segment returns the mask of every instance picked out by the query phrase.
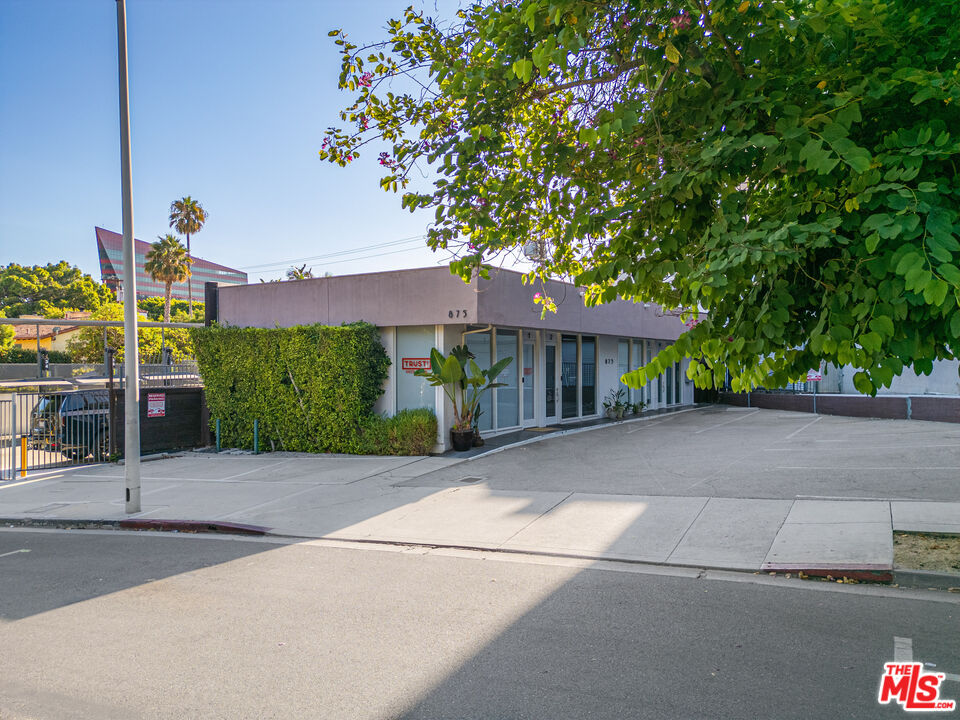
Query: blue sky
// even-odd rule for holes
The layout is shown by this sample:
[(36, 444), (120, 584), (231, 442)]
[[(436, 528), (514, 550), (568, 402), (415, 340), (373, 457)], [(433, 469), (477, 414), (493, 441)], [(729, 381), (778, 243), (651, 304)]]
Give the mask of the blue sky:
[[(292, 261), (423, 235), (432, 213), (411, 214), (400, 208), (400, 196), (380, 191), (375, 150), (347, 169), (321, 162), (317, 156), (326, 126), (340, 123), (336, 113), (350, 98), (336, 89), (340, 57), (327, 31), (342, 26), (356, 42), (380, 39), (387, 19), (401, 16), (405, 0), (127, 0), (135, 235), (148, 242), (169, 231), (167, 218), (171, 201), (190, 194), (209, 211), (208, 224), (192, 241), (194, 254), (239, 269), (279, 262), (277, 269), (249, 270), (251, 281), (280, 277)], [(65, 259), (100, 279), (93, 226), (121, 231), (117, 78), (116, 7), (114, 0), (0, 0), (0, 263), (40, 264)], [(316, 272), (350, 273), (432, 265), (444, 260), (414, 241), (391, 248), (305, 261)], [(428, 13), (437, 14), (437, 4), (428, 2)]]

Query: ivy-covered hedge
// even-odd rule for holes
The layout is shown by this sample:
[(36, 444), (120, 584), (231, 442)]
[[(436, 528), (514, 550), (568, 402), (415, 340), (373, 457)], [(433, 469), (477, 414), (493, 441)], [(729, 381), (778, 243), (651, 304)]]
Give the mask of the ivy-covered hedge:
[(390, 362), (374, 326), (364, 322), (336, 327), (317, 325), (270, 329), (223, 327), (194, 328), (190, 330), (200, 371), (203, 378), (212, 421), (221, 420), (221, 441), (224, 447), (253, 448), (253, 419), (259, 419), (260, 449), (311, 452), (421, 454), (430, 450), (421, 443), (414, 448), (390, 441), (390, 426), (407, 428), (411, 421), (380, 418), (371, 410), (381, 392)]

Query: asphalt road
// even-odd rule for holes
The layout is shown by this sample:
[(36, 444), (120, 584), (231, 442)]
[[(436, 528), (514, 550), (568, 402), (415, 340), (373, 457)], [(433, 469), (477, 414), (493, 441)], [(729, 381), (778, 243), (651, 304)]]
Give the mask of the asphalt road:
[(617, 494), (792, 499), (798, 496), (910, 499), (956, 501), (960, 461), (960, 424), (854, 418), (781, 411), (711, 406), (549, 439), (470, 460), (402, 483), (407, 486), (456, 486), (465, 477), (479, 478), (494, 490), (535, 490)]
[[(0, 530), (0, 718), (443, 718), (869, 718), (902, 716), (899, 708), (878, 706), (876, 696), (883, 663), (893, 659), (894, 636), (910, 640), (914, 658), (960, 675), (960, 596), (748, 576), (701, 578), (686, 570), (639, 571), (636, 566), (607, 564), (579, 567), (567, 561), (462, 552), (279, 543), (182, 535)], [(960, 683), (947, 682), (942, 697), (960, 699)]]

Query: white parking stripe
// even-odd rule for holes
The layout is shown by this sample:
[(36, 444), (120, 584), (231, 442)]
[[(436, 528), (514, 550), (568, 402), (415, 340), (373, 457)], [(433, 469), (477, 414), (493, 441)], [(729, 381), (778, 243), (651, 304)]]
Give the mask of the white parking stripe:
[(784, 440), (788, 440), (790, 439), (815, 423), (821, 420), (823, 416), (817, 416), (816, 418), (789, 434)]
[[(899, 637), (894, 636), (894, 662), (903, 663), (908, 663), (913, 662), (913, 652), (912, 639)], [(956, 682), (960, 682), (960, 675), (949, 673), (943, 673), (945, 680)]]
[(903, 663), (908, 663), (912, 662), (913, 658), (912, 639), (894, 636), (894, 651), (893, 656), (894, 662)]
[(710, 430), (742, 420), (751, 416), (759, 412), (759, 410), (754, 410), (751, 412), (749, 412), (735, 418), (703, 429), (697, 431), (693, 434), (699, 434)]
[(9, 556), (22, 553), (29, 553), (31, 549), (21, 549), (1, 554), (0, 553), (0, 558)]

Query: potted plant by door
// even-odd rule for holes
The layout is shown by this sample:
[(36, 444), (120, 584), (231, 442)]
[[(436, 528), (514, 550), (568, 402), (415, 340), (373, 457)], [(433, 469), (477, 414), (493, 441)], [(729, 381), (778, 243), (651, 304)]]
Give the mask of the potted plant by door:
[(462, 451), (470, 449), (474, 443), (475, 430), (473, 421), (478, 412), (478, 405), (483, 393), (492, 388), (506, 385), (494, 381), (507, 365), (512, 361), (512, 357), (502, 359), (486, 370), (481, 369), (475, 361), (472, 353), (464, 346), (456, 346), (446, 358), (435, 348), (431, 350), (431, 370), (419, 369), (413, 374), (427, 378), (432, 386), (441, 386), (453, 405), (453, 423), (451, 429), (451, 443), (455, 451)]
[(479, 417), (483, 414), (483, 410), (478, 407), (473, 417), (473, 447), (484, 447), (485, 442), (480, 433), (479, 426)]
[(623, 399), (625, 394), (623, 389), (620, 388), (615, 391), (611, 391), (602, 404), (605, 409), (607, 418), (621, 420), (626, 410), (627, 406)]

